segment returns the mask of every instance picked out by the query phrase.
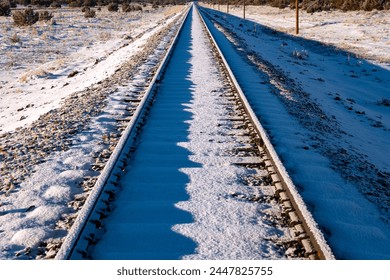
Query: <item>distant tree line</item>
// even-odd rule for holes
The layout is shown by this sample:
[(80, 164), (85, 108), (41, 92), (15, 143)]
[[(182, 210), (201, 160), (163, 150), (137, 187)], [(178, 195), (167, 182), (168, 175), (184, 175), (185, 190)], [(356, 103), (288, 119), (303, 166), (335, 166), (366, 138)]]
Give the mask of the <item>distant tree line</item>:
[(182, 0), (140, 0), (136, 1), (128, 0), (0, 0), (0, 16), (9, 16), (11, 13), (11, 8), (14, 8), (18, 5), (28, 6), (30, 5), (34, 6), (59, 8), (64, 5), (67, 5), (71, 7), (86, 7), (103, 6), (107, 6), (112, 3), (121, 5), (124, 4), (136, 3), (139, 4), (152, 4), (156, 6), (167, 5), (174, 5), (183, 4), (188, 1)]
[[(27, 6), (31, 5), (35, 6), (60, 8), (63, 5), (67, 5), (71, 7), (83, 7), (106, 6), (113, 3), (116, 4), (128, 4), (132, 3), (145, 4), (149, 3), (155, 6), (184, 4), (190, 1), (184, 0), (0, 0), (0, 16), (9, 16), (11, 13), (11, 8), (15, 8), (17, 4)], [(323, 11), (335, 9), (339, 9), (344, 11), (353, 10), (361, 10), (370, 11), (375, 9), (380, 10), (386, 10), (390, 9), (390, 0), (299, 0), (300, 8), (310, 12)], [(224, 5), (228, 3), (232, 5), (241, 5), (244, 1), (248, 5), (269, 5), (274, 7), (283, 8), (289, 7), (294, 8), (296, 0), (203, 0), (206, 2), (216, 4), (220, 3)]]
[[(308, 12), (324, 11), (328, 10), (337, 9), (345, 11), (354, 10), (361, 10), (370, 11), (375, 9), (379, 10), (390, 9), (390, 0), (299, 0), (299, 4), (300, 8), (305, 10)], [(283, 8), (290, 7), (295, 9), (295, 4), (296, 0), (245, 0), (246, 5), (269, 5), (274, 7)], [(224, 5), (228, 3), (232, 5), (239, 5), (243, 4), (244, 0), (209, 0), (210, 3), (217, 4), (219, 3)]]

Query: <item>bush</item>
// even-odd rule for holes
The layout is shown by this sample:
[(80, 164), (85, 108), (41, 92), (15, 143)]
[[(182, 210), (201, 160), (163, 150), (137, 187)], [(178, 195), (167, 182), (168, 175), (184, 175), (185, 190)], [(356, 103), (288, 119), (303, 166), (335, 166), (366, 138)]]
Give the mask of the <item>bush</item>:
[(52, 2), (54, 3), (51, 3), (50, 7), (55, 8), (61, 8), (61, 3), (57, 2)]
[(17, 3), (21, 5), (27, 6), (31, 4), (31, 0), (18, 0)]
[[(390, 5), (390, 0), (299, 0), (301, 8), (305, 10), (310, 13), (321, 11), (326, 11), (332, 9), (337, 9), (345, 11), (358, 10), (363, 10), (370, 11), (374, 9), (382, 10), (383, 9), (389, 9)], [(266, 4), (276, 7), (282, 8), (287, 7), (290, 2), (290, 8), (295, 8), (295, 0), (257, 0), (253, 3)]]
[(15, 33), (10, 39), (11, 43), (16, 44), (21, 42), (21, 40), (19, 36)]
[(82, 1), (78, 0), (74, 1), (73, 1), (69, 3), (69, 7), (75, 8), (77, 7), (81, 7), (83, 3)]
[(95, 11), (90, 9), (89, 7), (85, 7), (84, 12), (84, 17), (87, 18), (94, 18), (96, 16), (96, 12)]
[(359, 10), (360, 8), (360, 1), (352, 0), (345, 0), (342, 5), (341, 8), (343, 11), (350, 11)]
[(131, 11), (130, 4), (127, 3), (123, 3), (122, 6), (122, 11), (125, 12), (130, 12)]
[(142, 7), (139, 5), (134, 5), (126, 3), (123, 3), (122, 6), (122, 11), (125, 12), (138, 11), (142, 11)]
[(97, 3), (96, 4), (96, 0), (84, 0), (83, 6), (88, 7), (95, 7)]
[(108, 11), (115, 12), (117, 12), (119, 9), (119, 7), (117, 3), (110, 3), (107, 8), (108, 8)]
[(15, 11), (12, 15), (15, 25), (20, 26), (25, 26), (32, 25), (38, 21), (39, 19), (39, 15), (38, 13), (33, 11), (33, 9), (29, 8), (28, 9), (21, 11)]
[(142, 7), (139, 5), (134, 5), (133, 7), (134, 11), (143, 11)]
[(375, 9), (380, 10), (384, 8), (384, 5), (380, 5), (382, 4), (380, 0), (365, 0), (363, 3), (361, 8), (366, 11), (371, 11)]
[(11, 7), (10, 2), (7, 0), (0, 0), (0, 16), (9, 16), (11, 13), (11, 9), (10, 9)]
[(314, 0), (316, 1), (308, 0), (304, 0), (302, 3), (302, 8), (307, 10), (306, 11), (309, 13), (312, 13), (317, 12), (326, 11), (330, 10), (330, 1), (328, 0)]
[(106, 6), (110, 3), (107, 3), (107, 1), (103, 0), (98, 0), (97, 2), (97, 6)]
[(45, 7), (49, 7), (52, 2), (52, 0), (31, 0), (31, 5), (33, 5)]
[(293, 2), (290, 0), (274, 0), (270, 2), (270, 5), (274, 7), (279, 7), (277, 8), (283, 9), (289, 6)]
[(48, 12), (49, 11), (42, 11), (40, 12), (39, 13), (39, 19), (37, 20), (42, 21), (48, 21), (52, 19), (53, 18), (53, 14)]

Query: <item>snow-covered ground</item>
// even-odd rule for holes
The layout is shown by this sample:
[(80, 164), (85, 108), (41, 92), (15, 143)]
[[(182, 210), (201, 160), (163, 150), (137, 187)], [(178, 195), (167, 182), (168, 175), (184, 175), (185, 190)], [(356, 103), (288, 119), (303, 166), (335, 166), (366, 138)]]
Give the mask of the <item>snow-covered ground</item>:
[[(51, 69), (53, 75), (41, 76), (33, 76), (25, 82), (19, 79), (26, 73), (25, 66), (9, 65), (3, 60), (1, 65), (7, 68), (1, 71), (2, 85), (0, 94), (1, 98), (2, 128), (0, 147), (0, 185), (1, 189), (0, 214), (0, 259), (47, 257), (53, 257), (57, 249), (55, 244), (66, 234), (68, 225), (79, 208), (80, 200), (84, 199), (99, 172), (90, 167), (105, 160), (110, 153), (119, 134), (116, 119), (126, 117), (128, 105), (122, 98), (115, 95), (126, 85), (126, 91), (138, 92), (152, 75), (153, 63), (143, 66), (150, 54), (153, 61), (161, 59), (154, 52), (163, 53), (165, 30), (177, 19), (184, 7), (177, 6), (152, 11), (144, 14), (142, 22), (138, 14), (104, 13), (93, 21), (102, 22), (97, 29), (88, 27), (91, 23), (83, 18), (79, 10), (65, 10), (69, 18), (57, 24), (67, 27), (77, 25), (77, 36), (66, 38), (59, 44), (49, 41), (38, 50), (42, 56), (54, 49), (59, 49), (65, 52), (62, 56), (50, 59), (41, 64), (30, 57), (29, 53), (34, 50), (35, 46), (28, 47), (24, 50), (22, 46), (10, 50), (25, 51), (19, 54), (30, 68)], [(98, 42), (90, 49), (78, 45), (92, 36), (97, 36), (105, 31), (112, 36), (112, 41)], [(19, 32), (25, 36), (28, 42), (34, 40), (28, 36), (29, 29), (20, 28)], [(56, 71), (49, 66), (63, 60), (67, 60)], [(76, 70), (80, 72), (76, 76), (68, 78), (68, 74)], [(32, 28), (48, 29), (46, 24)], [(18, 121), (22, 116), (26, 117), (25, 122)], [(8, 41), (3, 37), (7, 51)], [(104, 112), (98, 113), (105, 106)]]
[[(387, 65), (363, 59), (352, 52), (348, 52), (297, 36), (293, 36), (265, 27), (261, 24), (250, 20), (245, 21), (238, 17), (214, 12), (211, 17), (217, 23), (218, 29), (229, 35), (229, 41), (224, 40), (222, 35), (220, 42), (228, 53), (228, 60), (237, 65), (235, 74), (244, 85), (256, 80), (262, 85), (255, 85), (244, 89), (262, 123), (268, 131), (279, 155), (282, 159), (305, 201), (323, 230), (337, 258), (389, 258), (389, 244), (390, 199), (389, 194), (390, 174), (388, 157), (390, 146), (389, 138), (390, 118), (389, 104), (390, 96), (389, 85), (390, 77)], [(243, 61), (240, 65), (239, 60), (227, 45), (233, 43), (253, 66), (263, 70), (264, 74), (255, 74), (250, 78)], [(376, 26), (371, 26), (371, 32), (375, 33)], [(383, 48), (379, 48), (378, 55), (383, 54)]]
[[(324, 11), (311, 14), (304, 11), (300, 11), (299, 22), (300, 29), (298, 37), (310, 39), (332, 45), (349, 51), (362, 58), (371, 59), (379, 63), (383, 63), (390, 68), (390, 11), (379, 11), (375, 10), (371, 12), (359, 11), (351, 11), (347, 12), (337, 11)], [(295, 35), (295, 25), (296, 23), (295, 10), (289, 8), (281, 9), (268, 6), (246, 6), (246, 19), (247, 19), (289, 34)], [(243, 18), (243, 6), (229, 6), (229, 13)], [(226, 6), (221, 5), (220, 11), (226, 12)], [(218, 5), (213, 6), (208, 6), (218, 10)]]
[[(262, 121), (272, 137), (277, 149), (317, 220), (322, 226), (330, 244), (336, 247), (336, 258), (390, 258), (387, 250), (389, 235), (389, 155), (390, 101), (389, 82), (390, 55), (389, 11), (359, 12), (324, 12), (312, 15), (301, 12), (301, 31), (299, 36), (294, 35), (294, 11), (287, 9), (283, 10), (267, 7), (247, 7), (247, 22), (222, 16), (227, 28), (236, 29), (237, 40), (243, 50), (253, 52), (252, 62), (266, 71), (263, 82), (270, 85), (282, 105), (284, 122), (274, 123), (273, 117), (264, 113)], [(144, 13), (109, 13), (103, 8), (94, 19), (85, 19), (80, 10), (53, 10), (55, 23), (38, 23), (31, 27), (18, 28), (12, 25), (12, 18), (0, 17), (0, 160), (6, 157), (4, 132), (19, 132), (33, 124), (40, 116), (62, 106), (66, 101), (86, 98), (74, 93), (85, 89), (98, 87), (103, 80), (115, 74), (125, 61), (130, 60), (144, 48), (150, 37), (156, 35), (169, 16), (176, 14), (183, 7), (169, 7)], [(45, 151), (50, 157), (45, 159), (46, 163), (40, 165), (38, 160), (30, 177), (13, 189), (11, 183), (0, 178), (1, 187), (7, 186), (7, 191), (1, 192), (0, 211), (0, 258), (29, 258), (29, 247), (37, 246), (45, 239), (65, 235), (63, 230), (53, 231), (53, 223), (61, 216), (82, 178), (96, 174), (89, 170), (94, 154), (102, 149), (100, 133), (111, 134), (111, 124), (105, 123), (105, 116), (100, 116), (86, 132), (69, 139), (74, 148), (57, 154)], [(261, 24), (286, 32), (292, 36), (261, 28)], [(232, 12), (241, 16), (241, 8), (231, 7)], [(369, 246), (373, 239), (376, 253)], [(0, 162), (0, 171), (8, 162)], [(21, 157), (29, 152), (22, 151), (17, 155)], [(332, 45), (327, 48), (316, 41)], [(47, 122), (52, 123), (49, 113)], [(322, 167), (320, 179), (317, 175)], [(330, 159), (337, 160), (330, 165)], [(357, 248), (354, 244), (364, 245)]]
[(85, 88), (112, 75), (116, 69), (138, 49), (142, 47), (143, 42), (134, 40), (141, 35), (146, 33), (179, 10), (180, 7), (153, 9), (149, 6), (144, 8), (144, 12), (109, 12), (106, 7), (96, 13), (96, 18), (86, 19), (80, 8), (72, 9), (65, 8), (50, 10), (54, 16), (51, 22), (39, 22), (29, 27), (17, 27), (13, 25), (12, 17), (0, 17), (0, 69), (1, 73), (0, 84), (0, 133), (6, 132), (30, 123), (46, 112), (59, 106), (61, 101), (67, 96)]

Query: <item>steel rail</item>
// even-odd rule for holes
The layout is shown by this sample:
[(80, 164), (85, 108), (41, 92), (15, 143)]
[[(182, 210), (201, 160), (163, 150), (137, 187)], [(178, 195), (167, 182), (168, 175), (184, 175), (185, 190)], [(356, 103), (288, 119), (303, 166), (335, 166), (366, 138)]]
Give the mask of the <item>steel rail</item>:
[(296, 229), (297, 235), (303, 231), (308, 235), (303, 234), (300, 240), (302, 246), (305, 250), (308, 258), (317, 259), (325, 259), (330, 260), (335, 259), (331, 249), (325, 240), (324, 236), (307, 207), (283, 164), (271, 142), (269, 137), (250, 105), (243, 91), (234, 74), (212, 34), (205, 21), (202, 14), (196, 5), (194, 5), (201, 19), (210, 39), (218, 54), (227, 72), (229, 78), (233, 86), (236, 90), (246, 112), (251, 120), (253, 126), (260, 138), (257, 144), (261, 153), (267, 154), (262, 158), (271, 162), (267, 167), (269, 171), (275, 173), (270, 175), (274, 185), (275, 194), (285, 200), (286, 194), (292, 205), (291, 211), (289, 211), (289, 218), (294, 221)]
[[(56, 260), (75, 259), (81, 259), (91, 240), (92, 236), (83, 236), (89, 232), (93, 231), (93, 228), (98, 227), (97, 222), (99, 219), (97, 211), (93, 211), (101, 204), (105, 204), (109, 200), (110, 194), (110, 190), (115, 189), (116, 182), (124, 166), (128, 153), (137, 137), (140, 125), (143, 119), (146, 114), (146, 110), (155, 93), (155, 87), (161, 79), (164, 71), (169, 61), (183, 26), (188, 17), (191, 7), (190, 5), (185, 12), (181, 20), (182, 20), (174, 38), (147, 89), (145, 94), (118, 142), (118, 143), (99, 177), (92, 191), (78, 215), (55, 258)], [(90, 231), (87, 230), (88, 227), (93, 227)]]
[[(155, 86), (163, 77), (164, 71), (169, 61), (181, 31), (191, 9), (190, 7), (185, 13), (180, 26), (177, 31), (174, 39), (153, 78), (144, 96), (106, 165), (81, 211), (55, 258), (56, 259), (83, 259), (90, 243), (94, 243), (94, 233), (99, 226), (100, 215), (99, 209), (107, 207), (107, 203), (110, 199), (110, 192), (116, 188), (117, 182), (124, 167), (128, 153), (136, 140), (139, 130), (153, 97), (156, 93)], [(283, 205), (290, 203), (292, 209), (288, 211), (289, 219), (293, 222), (292, 226), (299, 234), (298, 238), (306, 253), (306, 257), (314, 259), (334, 259), (333, 253), (327, 244), (321, 232), (298, 192), (276, 152), (268, 136), (251, 107), (225, 58), (212, 35), (201, 13), (195, 5), (193, 5), (201, 19), (220, 60), (225, 68), (231, 83), (235, 89), (254, 130), (258, 137), (257, 145), (272, 179), (275, 191), (275, 196), (279, 197)]]

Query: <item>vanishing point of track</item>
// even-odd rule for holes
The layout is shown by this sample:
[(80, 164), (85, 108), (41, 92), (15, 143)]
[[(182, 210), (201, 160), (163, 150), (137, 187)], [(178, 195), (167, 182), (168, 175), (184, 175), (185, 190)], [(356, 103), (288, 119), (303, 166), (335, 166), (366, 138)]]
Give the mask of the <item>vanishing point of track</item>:
[[(264, 129), (252, 109), (211, 33), (202, 17), (202, 13), (198, 12), (203, 24), (203, 28), (210, 40), (215, 62), (225, 80), (226, 88), (221, 95), (220, 105), (228, 112), (226, 117), (219, 122), (224, 135), (217, 135), (220, 142), (230, 142), (232, 146), (224, 155), (231, 165), (250, 170), (253, 176), (243, 178), (247, 185), (256, 190), (253, 195), (244, 194), (235, 192), (228, 194), (229, 198), (244, 200), (249, 203), (276, 203), (279, 210), (279, 223), (289, 228), (292, 237), (289, 241), (284, 241), (283, 245), (286, 250), (291, 249), (289, 257), (294, 258), (321, 259), (333, 259), (332, 253), (290, 178), (273, 147)], [(188, 19), (192, 10), (198, 11), (198, 7), (194, 6), (187, 11), (182, 20), (182, 24), (155, 75), (133, 114), (118, 144), (101, 174), (56, 257), (56, 259), (94, 259), (94, 248), (99, 242), (106, 229), (110, 227), (109, 217), (113, 211), (121, 211), (121, 204), (115, 202), (123, 191), (122, 182), (125, 172), (134, 168), (137, 164), (141, 165), (143, 161), (134, 160), (137, 149), (145, 134), (154, 128), (154, 124), (159, 124), (156, 129), (162, 134), (175, 136), (173, 131), (164, 132), (164, 120), (170, 116), (153, 116), (154, 105), (159, 98), (160, 87), (180, 87), (188, 77), (171, 76), (168, 67), (174, 68), (175, 61), (184, 60), (183, 56), (176, 51), (179, 39), (188, 27)], [(164, 110), (174, 116), (180, 111), (177, 107), (186, 102), (175, 96), (164, 103)], [(119, 234), (117, 238), (128, 236), (127, 233)], [(117, 252), (107, 252), (108, 256), (112, 257)], [(135, 257), (144, 258), (142, 252)], [(127, 258), (119, 253), (118, 258)], [(150, 121), (153, 117), (159, 121)], [(173, 254), (167, 258), (176, 258)], [(224, 136), (229, 140), (222, 140)], [(116, 230), (124, 227), (118, 226)], [(155, 176), (150, 174), (146, 176)], [(156, 157), (160, 156), (159, 152)]]

